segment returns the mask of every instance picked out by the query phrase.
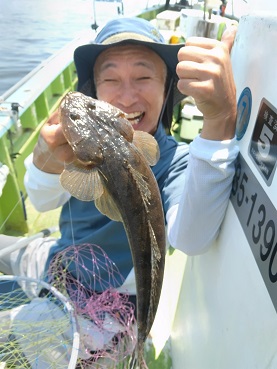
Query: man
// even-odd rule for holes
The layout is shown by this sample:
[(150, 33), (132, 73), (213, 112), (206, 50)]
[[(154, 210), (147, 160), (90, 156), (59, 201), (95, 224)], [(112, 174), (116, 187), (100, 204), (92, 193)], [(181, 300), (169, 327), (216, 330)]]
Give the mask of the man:
[[(186, 45), (166, 45), (158, 30), (150, 23), (140, 18), (119, 18), (108, 23), (97, 36), (94, 44), (85, 45), (77, 48), (74, 55), (78, 76), (78, 90), (88, 95), (108, 102), (124, 111), (135, 130), (142, 130), (154, 135), (159, 145), (161, 154), (159, 162), (152, 168), (160, 189), (167, 226), (168, 237), (171, 245), (189, 254), (194, 254), (206, 251), (217, 236), (228, 202), (234, 170), (234, 161), (238, 152), (234, 138), (236, 115), (236, 95), (229, 53), (233, 43), (235, 32), (231, 31), (223, 36), (222, 42), (201, 38), (192, 38), (187, 40)], [(57, 240), (51, 239), (33, 241), (27, 248), (14, 253), (3, 261), (5, 272), (12, 268), (12, 273), (36, 278), (40, 278), (46, 271), (51, 260), (58, 252), (73, 244), (91, 243), (100, 245), (115, 263), (125, 279), (132, 269), (132, 258), (123, 225), (119, 222), (114, 222), (100, 213), (92, 202), (83, 202), (72, 197), (59, 184), (59, 175), (64, 167), (64, 162), (73, 161), (74, 155), (62, 132), (56, 112), (43, 127), (33, 154), (26, 161), (27, 174), (24, 180), (28, 194), (35, 207), (42, 212), (63, 205), (60, 221), (61, 238)], [(171, 137), (167, 136), (164, 127), (170, 127), (173, 107), (178, 102), (186, 95), (193, 96), (199, 109), (203, 113), (204, 121), (201, 135), (194, 140), (190, 147), (186, 144), (179, 144)], [(87, 280), (83, 282), (88, 288), (92, 287)], [(90, 271), (90, 264), (85, 265)]]

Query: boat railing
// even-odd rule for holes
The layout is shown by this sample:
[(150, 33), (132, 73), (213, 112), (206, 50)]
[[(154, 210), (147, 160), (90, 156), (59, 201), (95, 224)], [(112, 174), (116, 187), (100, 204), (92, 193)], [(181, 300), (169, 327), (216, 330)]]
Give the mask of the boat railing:
[(93, 30), (89, 32), (84, 32), (72, 42), (41, 64), (3, 95), (1, 96), (0, 105), (0, 153), (1, 163), (9, 168), (9, 174), (6, 179), (0, 199), (0, 233), (8, 233), (10, 229), (23, 233), (27, 232), (26, 214), (24, 206), (24, 199), (26, 196), (23, 180), (25, 172), (24, 163), (25, 159), (32, 151), (38, 136), (40, 128), (45, 122), (49, 116), (57, 107), (63, 95), (69, 91), (76, 88), (77, 80), (77, 76), (73, 59), (73, 52), (78, 45), (90, 42), (93, 37)]

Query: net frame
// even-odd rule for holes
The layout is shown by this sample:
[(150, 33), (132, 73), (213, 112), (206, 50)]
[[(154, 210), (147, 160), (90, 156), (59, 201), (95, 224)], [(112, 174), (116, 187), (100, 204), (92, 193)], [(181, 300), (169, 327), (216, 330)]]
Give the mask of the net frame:
[[(70, 302), (68, 298), (66, 297), (59, 291), (53, 286), (42, 280), (31, 278), (19, 276), (7, 275), (0, 275), (0, 281), (9, 281), (18, 283), (19, 285), (26, 284), (32, 284), (32, 291), (36, 286), (38, 291), (45, 289), (49, 291), (56, 299), (63, 304), (64, 312), (68, 314), (71, 326), (72, 332), (72, 346), (70, 358), (67, 369), (75, 369), (77, 362), (78, 358), (78, 354), (80, 342), (80, 335), (79, 335), (77, 322), (75, 310), (73, 306)], [(31, 302), (32, 298), (36, 296), (34, 294), (33, 297), (27, 295), (27, 296)], [(1, 304), (0, 306), (0, 312), (1, 310)], [(23, 293), (26, 292), (22, 290)]]

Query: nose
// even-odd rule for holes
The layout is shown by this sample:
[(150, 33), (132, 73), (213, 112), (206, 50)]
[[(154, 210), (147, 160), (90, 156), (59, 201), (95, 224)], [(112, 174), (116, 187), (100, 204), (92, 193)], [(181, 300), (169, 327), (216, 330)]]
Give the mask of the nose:
[(138, 101), (138, 90), (133, 82), (128, 80), (129, 81), (123, 81), (118, 91), (117, 100), (117, 102), (122, 106), (120, 107), (122, 110), (131, 106)]

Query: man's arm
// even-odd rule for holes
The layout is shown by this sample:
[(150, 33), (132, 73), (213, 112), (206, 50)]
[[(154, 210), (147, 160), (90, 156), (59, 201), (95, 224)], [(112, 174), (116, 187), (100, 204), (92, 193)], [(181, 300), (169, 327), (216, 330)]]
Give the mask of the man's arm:
[(235, 138), (236, 114), (236, 90), (232, 72), (230, 53), (236, 33), (236, 27), (225, 32), (221, 41), (204, 38), (188, 38), (186, 46), (178, 51), (179, 63), (177, 67), (177, 73), (179, 77), (178, 87), (183, 94), (193, 96), (198, 108), (203, 114), (203, 128), (200, 135), (190, 144), (190, 154), (184, 189), (179, 204), (170, 209), (166, 215), (168, 224), (168, 235), (171, 245), (190, 255), (206, 252), (218, 234), (228, 205), (234, 171), (234, 164), (238, 151)]
[(28, 195), (31, 202), (37, 211), (43, 212), (51, 210), (63, 205), (70, 198), (70, 194), (66, 192), (60, 183), (59, 176), (61, 175), (57, 174), (48, 173), (41, 170), (36, 167), (33, 162), (33, 153), (25, 160), (26, 173), (24, 179), (24, 184)]
[(190, 145), (190, 153), (188, 165), (186, 172), (185, 186), (179, 204), (170, 208), (166, 215), (167, 221), (167, 232), (170, 245), (190, 255), (200, 254), (207, 251), (217, 236), (228, 205), (234, 171), (234, 161), (238, 152), (238, 147), (235, 139), (222, 141), (207, 141), (198, 136)]

